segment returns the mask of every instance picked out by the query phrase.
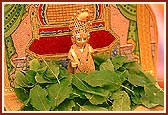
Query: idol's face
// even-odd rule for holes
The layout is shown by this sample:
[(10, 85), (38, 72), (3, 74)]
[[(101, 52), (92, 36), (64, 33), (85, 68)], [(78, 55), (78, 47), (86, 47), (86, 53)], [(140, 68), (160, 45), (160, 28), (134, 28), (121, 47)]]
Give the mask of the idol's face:
[(81, 32), (79, 34), (78, 32), (75, 36), (75, 41), (78, 46), (82, 48), (84, 46), (85, 46), (89, 39), (90, 34), (89, 33)]

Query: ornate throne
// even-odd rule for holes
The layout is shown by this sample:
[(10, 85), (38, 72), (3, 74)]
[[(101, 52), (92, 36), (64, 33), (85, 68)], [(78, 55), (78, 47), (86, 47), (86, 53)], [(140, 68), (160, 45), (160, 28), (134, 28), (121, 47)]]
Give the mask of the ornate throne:
[(36, 58), (53, 59), (61, 60), (65, 61), (67, 58), (67, 54), (72, 44), (71, 39), (71, 31), (69, 27), (69, 25), (71, 21), (74, 14), (77, 10), (81, 10), (82, 8), (86, 8), (90, 10), (91, 12), (92, 26), (89, 43), (93, 48), (98, 50), (98, 53), (107, 53), (110, 55), (114, 55), (111, 50), (115, 48), (115, 55), (119, 54), (119, 50), (118, 52), (116, 52), (119, 45), (119, 36), (113, 32), (110, 28), (110, 16), (109, 7), (105, 5), (95, 4), (41, 4), (36, 7), (34, 7), (31, 13), (31, 19), (33, 27), (32, 29), (33, 31), (33, 37), (26, 49), (27, 56), (31, 58)]

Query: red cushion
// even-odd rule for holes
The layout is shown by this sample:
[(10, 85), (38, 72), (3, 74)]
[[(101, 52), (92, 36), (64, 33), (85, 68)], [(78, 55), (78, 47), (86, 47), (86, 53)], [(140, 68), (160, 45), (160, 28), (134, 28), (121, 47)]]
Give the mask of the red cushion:
[[(41, 55), (50, 54), (67, 53), (68, 53), (69, 50), (72, 44), (71, 39), (71, 35), (65, 35), (67, 36), (63, 36), (47, 37), (42, 37), (38, 40), (39, 39), (35, 39), (31, 45), (30, 44), (29, 50), (37, 54)], [(110, 45), (115, 39), (115, 37), (109, 32), (104, 30), (100, 30), (100, 31), (91, 32), (90, 34), (90, 38), (89, 43), (94, 49), (97, 48), (102, 48)]]

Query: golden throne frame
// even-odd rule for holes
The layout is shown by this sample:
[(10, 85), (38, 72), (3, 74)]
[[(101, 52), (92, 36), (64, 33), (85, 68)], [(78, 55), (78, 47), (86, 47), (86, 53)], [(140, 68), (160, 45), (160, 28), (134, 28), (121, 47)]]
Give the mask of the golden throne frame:
[[(92, 20), (91, 22), (93, 27), (90, 31), (94, 32), (103, 30), (109, 34), (114, 37), (114, 40), (106, 46), (97, 48), (99, 54), (102, 53), (109, 53), (110, 56), (112, 48), (116, 47), (117, 43), (119, 43), (119, 36), (112, 31), (110, 24), (110, 7), (105, 5), (99, 4), (41, 4), (36, 7), (33, 7), (31, 13), (32, 31), (33, 35), (32, 39), (27, 46), (26, 51), (27, 56), (33, 58), (37, 58), (42, 59), (40, 58), (47, 59), (52, 59), (63, 60), (67, 59), (67, 54), (68, 52), (52, 54), (41, 54), (43, 55), (34, 52), (30, 50), (30, 48), (32, 44), (35, 40), (39, 40), (40, 38), (51, 37), (69, 36), (71, 36), (71, 32), (69, 29), (69, 25), (73, 16), (76, 11), (81, 9), (84, 8), (88, 8), (91, 12), (91, 16)], [(62, 43), (57, 43), (60, 44)]]

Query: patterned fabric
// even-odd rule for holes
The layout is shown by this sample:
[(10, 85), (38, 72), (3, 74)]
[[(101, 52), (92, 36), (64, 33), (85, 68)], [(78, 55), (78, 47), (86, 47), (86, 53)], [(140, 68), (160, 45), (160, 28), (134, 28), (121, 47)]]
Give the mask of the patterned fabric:
[(128, 39), (127, 37), (128, 43), (129, 43), (133, 44), (134, 48), (133, 46), (133, 51), (136, 56), (137, 58), (137, 56), (140, 57), (139, 41), (138, 36), (137, 21), (137, 11), (136, 9), (137, 5), (135, 4), (117, 4), (117, 6), (123, 16), (130, 20), (128, 32)]
[(14, 71), (14, 65), (13, 65), (11, 60), (13, 60), (11, 59), (17, 56), (17, 55), (15, 47), (11, 36), (14, 31), (16, 30), (20, 23), (24, 14), (25, 14), (26, 10), (26, 5), (24, 4), (5, 4), (4, 9), (4, 34), (5, 50), (6, 60), (8, 73), (8, 77), (11, 82), (12, 82), (10, 77), (11, 75)]
[(129, 31), (128, 34), (128, 39), (127, 37), (128, 43), (132, 43), (134, 47), (133, 48), (134, 50), (133, 51), (135, 55), (139, 56), (140, 54), (139, 43), (138, 36), (137, 23), (137, 22), (130, 20), (129, 30), (127, 31)]

